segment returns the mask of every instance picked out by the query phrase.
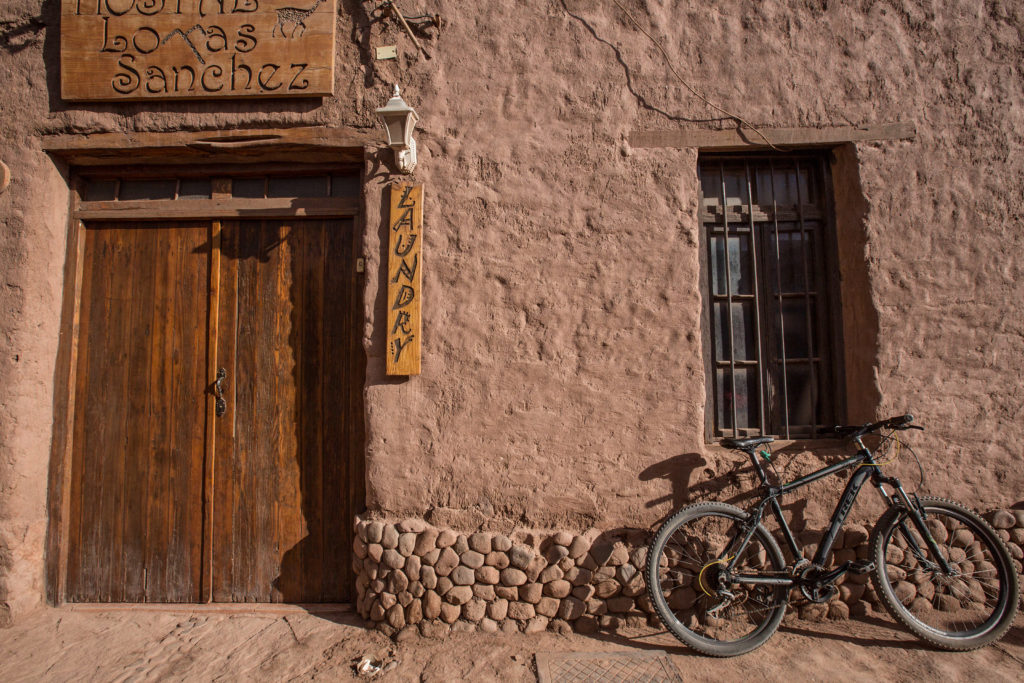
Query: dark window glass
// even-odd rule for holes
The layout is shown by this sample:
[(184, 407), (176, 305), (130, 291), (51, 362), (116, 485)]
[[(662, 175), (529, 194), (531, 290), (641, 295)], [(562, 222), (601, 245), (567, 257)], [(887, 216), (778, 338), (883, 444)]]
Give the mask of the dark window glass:
[(179, 186), (178, 195), (178, 199), (209, 199), (211, 196), (211, 181), (208, 179), (182, 179)]
[(336, 175), (331, 177), (331, 197), (337, 198), (342, 197), (357, 197), (360, 193), (360, 186), (358, 176), (346, 175), (342, 176)]
[(119, 200), (123, 201), (136, 200), (159, 200), (174, 199), (177, 186), (177, 179), (149, 179), (145, 180), (122, 180), (120, 185)]
[(328, 176), (322, 175), (320, 176), (300, 176), (270, 177), (268, 184), (267, 196), (279, 198), (298, 197), (328, 197)]
[(117, 180), (89, 180), (86, 186), (84, 196), (84, 201), (112, 201), (116, 199), (117, 185)]
[(827, 221), (828, 197), (824, 195), (826, 167), (820, 158), (779, 157), (702, 159), (700, 165), (702, 222), (707, 248), (710, 350), (714, 379), (710, 383), (713, 402), (713, 437), (770, 434), (786, 438), (813, 437), (837, 422), (836, 366), (838, 340), (832, 339), (831, 278), (825, 244), (831, 244)]
[(257, 177), (255, 178), (234, 178), (232, 184), (232, 196), (238, 198), (264, 198), (266, 189), (266, 177)]

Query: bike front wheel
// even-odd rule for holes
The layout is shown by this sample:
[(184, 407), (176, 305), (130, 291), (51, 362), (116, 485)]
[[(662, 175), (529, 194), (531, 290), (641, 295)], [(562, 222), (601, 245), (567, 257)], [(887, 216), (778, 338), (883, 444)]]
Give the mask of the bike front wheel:
[[(735, 506), (719, 503), (699, 503), (682, 508), (662, 526), (649, 547), (645, 577), (650, 597), (657, 614), (668, 630), (680, 640), (701, 653), (723, 657), (740, 655), (759, 647), (777, 630), (786, 610), (789, 589), (783, 586), (744, 584), (729, 580), (723, 571), (733, 554), (748, 514)], [(759, 523), (736, 565), (733, 574), (784, 576), (785, 562), (779, 546), (769, 532)]]
[(872, 579), (881, 603), (891, 615), (920, 638), (943, 649), (964, 651), (979, 648), (1000, 638), (1012, 624), (1017, 610), (1019, 586), (1009, 552), (991, 527), (979, 516), (959, 504), (941, 498), (921, 497), (926, 518), (925, 524), (939, 551), (953, 569), (952, 574), (944, 571), (905, 509), (892, 507), (879, 521), (872, 534), (871, 548), (876, 567)]

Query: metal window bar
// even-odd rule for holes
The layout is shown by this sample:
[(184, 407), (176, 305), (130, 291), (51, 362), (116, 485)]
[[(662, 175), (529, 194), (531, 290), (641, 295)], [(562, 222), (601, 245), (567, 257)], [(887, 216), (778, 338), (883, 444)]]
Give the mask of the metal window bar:
[(810, 300), (811, 279), (808, 267), (809, 262), (807, 232), (803, 212), (803, 191), (800, 174), (801, 169), (799, 161), (795, 161), (795, 169), (797, 196), (797, 205), (801, 239), (801, 259), (804, 278), (805, 330), (807, 337), (808, 368), (811, 393), (811, 437), (817, 436), (816, 424), (820, 417), (818, 409), (817, 394), (817, 384), (814, 359), (815, 355), (814, 340), (812, 325), (812, 310)]
[(773, 161), (769, 161), (769, 175), (771, 179), (771, 187), (773, 214), (772, 224), (774, 232), (775, 252), (776, 294), (775, 301), (778, 309), (779, 325), (778, 342), (780, 351), (779, 358), (774, 360), (780, 371), (782, 387), (782, 395), (781, 410), (783, 421), (785, 438), (790, 439), (788, 384), (788, 370), (786, 361), (787, 357), (785, 346), (785, 326), (782, 301), (781, 264), (779, 244), (778, 207), (777, 196), (775, 184), (775, 169)]
[(730, 399), (732, 419), (732, 429), (734, 438), (739, 436), (736, 388), (735, 346), (734, 327), (732, 312), (732, 283), (729, 253), (729, 224), (727, 212), (727, 191), (723, 161), (719, 165), (721, 184), (721, 198), (724, 240), (725, 270), (725, 290), (727, 298), (727, 324), (729, 335), (728, 357), (730, 364), (729, 378), (730, 382)]
[[(749, 160), (744, 165), (747, 193), (747, 203), (749, 210), (750, 243), (752, 270), (752, 279), (754, 295), (754, 317), (755, 327), (754, 331), (757, 362), (759, 428), (762, 434), (767, 432), (765, 408), (765, 383), (762, 347), (762, 336), (760, 310), (761, 306), (758, 250), (754, 220), (753, 203), (753, 195)], [(748, 403), (750, 393), (748, 388)]]

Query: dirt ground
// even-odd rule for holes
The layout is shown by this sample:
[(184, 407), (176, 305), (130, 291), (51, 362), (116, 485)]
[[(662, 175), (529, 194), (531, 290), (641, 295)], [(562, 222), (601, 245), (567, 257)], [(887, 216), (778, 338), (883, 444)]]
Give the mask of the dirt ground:
[(716, 680), (987, 681), (1017, 681), (1024, 677), (1024, 618), (1020, 618), (1001, 643), (970, 653), (942, 653), (923, 646), (882, 616), (868, 616), (855, 621), (818, 624), (793, 619), (763, 648), (740, 658), (718, 660), (696, 655), (663, 632), (652, 629), (625, 634), (561, 635), (548, 632), (528, 635), (453, 633), (441, 640), (411, 635), (395, 642), (377, 632), (366, 630), (352, 612), (307, 612), (298, 607), (239, 609), (233, 611), (66, 607), (41, 611), (0, 632), (0, 678), (6, 681), (243, 680), (357, 680), (352, 666), (366, 655), (396, 664), (368, 681), (536, 681), (535, 653), (542, 652), (597, 652), (662, 649), (668, 651), (685, 680)]

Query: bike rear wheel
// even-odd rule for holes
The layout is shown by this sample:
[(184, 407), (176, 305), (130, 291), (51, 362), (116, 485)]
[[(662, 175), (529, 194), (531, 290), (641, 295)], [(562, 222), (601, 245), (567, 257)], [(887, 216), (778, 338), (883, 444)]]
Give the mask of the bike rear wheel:
[[(943, 649), (964, 651), (979, 648), (1000, 638), (1012, 624), (1017, 610), (1019, 586), (1009, 553), (992, 528), (979, 516), (955, 502), (938, 498), (922, 497), (928, 531), (955, 572), (948, 576), (935, 561), (922, 535), (903, 508), (892, 508), (881, 518), (872, 533), (871, 546), (876, 567), (872, 580), (881, 602), (888, 612), (918, 637)], [(923, 552), (923, 558), (917, 556), (907, 538), (908, 534)]]
[[(788, 598), (788, 589), (782, 586), (752, 585), (723, 581), (721, 570), (729, 559), (730, 548), (748, 517), (747, 513), (737, 507), (721, 503), (699, 503), (682, 508), (660, 528), (649, 548), (645, 576), (649, 594), (657, 614), (668, 630), (684, 643), (704, 654), (723, 657), (740, 655), (759, 647), (775, 632), (784, 615)], [(785, 562), (776, 540), (759, 524), (733, 573), (784, 575)]]

